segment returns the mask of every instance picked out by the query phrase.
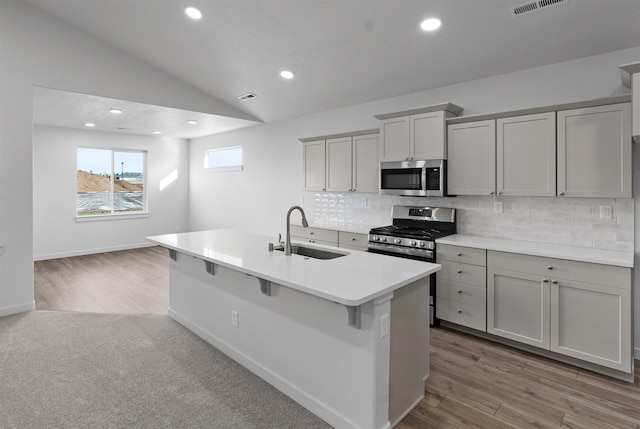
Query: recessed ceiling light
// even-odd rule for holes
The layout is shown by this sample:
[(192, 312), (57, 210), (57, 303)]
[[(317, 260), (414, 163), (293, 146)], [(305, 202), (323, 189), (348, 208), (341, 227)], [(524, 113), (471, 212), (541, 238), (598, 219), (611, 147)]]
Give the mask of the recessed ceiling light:
[(162, 134), (161, 131), (157, 130), (155, 130), (151, 133), (158, 135)]
[(194, 125), (198, 123), (198, 121), (194, 120), (188, 120), (187, 123), (191, 125)]
[(280, 76), (285, 79), (291, 79), (295, 76), (294, 75), (291, 71), (285, 70), (280, 72)]
[(189, 18), (196, 20), (202, 19), (202, 15), (201, 11), (194, 7), (186, 7), (185, 12)]
[(121, 109), (113, 108), (109, 110), (110, 113), (115, 114), (121, 114), (123, 111)]
[(93, 123), (85, 123), (85, 125), (84, 123), (85, 127), (95, 127), (95, 124)]
[(421, 28), (425, 31), (433, 31), (437, 29), (441, 26), (441, 22), (440, 19), (436, 18), (429, 18), (421, 22)]

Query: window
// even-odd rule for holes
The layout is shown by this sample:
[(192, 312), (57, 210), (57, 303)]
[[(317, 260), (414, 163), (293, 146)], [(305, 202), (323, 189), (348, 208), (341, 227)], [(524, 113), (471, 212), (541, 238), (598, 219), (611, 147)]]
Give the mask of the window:
[(205, 151), (204, 167), (216, 171), (241, 171), (243, 167), (243, 153), (242, 146), (237, 146), (233, 147), (229, 147), (209, 150)]
[(88, 148), (77, 148), (77, 179), (76, 216), (81, 217), (146, 213), (146, 188), (145, 184), (146, 172), (146, 151), (115, 150)]

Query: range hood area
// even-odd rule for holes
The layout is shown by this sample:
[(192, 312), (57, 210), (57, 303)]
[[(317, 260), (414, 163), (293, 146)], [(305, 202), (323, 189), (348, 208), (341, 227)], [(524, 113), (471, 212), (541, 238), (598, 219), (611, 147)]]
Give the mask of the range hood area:
[(632, 134), (634, 143), (640, 143), (640, 62), (638, 62), (619, 66), (622, 84), (632, 90)]

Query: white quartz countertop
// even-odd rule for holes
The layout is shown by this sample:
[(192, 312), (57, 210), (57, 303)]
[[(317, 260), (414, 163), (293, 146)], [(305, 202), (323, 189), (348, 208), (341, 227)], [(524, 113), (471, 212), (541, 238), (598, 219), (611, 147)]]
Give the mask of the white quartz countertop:
[(456, 234), (435, 240), (437, 244), (445, 244), (499, 251), (562, 259), (633, 268), (634, 256), (634, 252), (627, 252), (611, 250), (605, 250), (553, 244), (521, 241), (488, 237)]
[(439, 270), (442, 266), (432, 263), (314, 244), (302, 243), (307, 247), (315, 247), (345, 254), (345, 256), (329, 260), (322, 260), (304, 257), (296, 254), (285, 256), (283, 251), (268, 251), (268, 244), (274, 241), (273, 237), (227, 229), (161, 235), (146, 238), (164, 247), (178, 251), (178, 258), (183, 257), (180, 253), (186, 254), (211, 262), (319, 297), (349, 306), (360, 305), (393, 291)]

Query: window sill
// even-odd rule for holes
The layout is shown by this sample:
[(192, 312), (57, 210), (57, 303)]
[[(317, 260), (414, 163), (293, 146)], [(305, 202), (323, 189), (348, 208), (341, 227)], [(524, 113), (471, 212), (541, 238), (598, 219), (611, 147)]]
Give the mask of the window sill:
[(117, 220), (149, 218), (149, 212), (139, 212), (137, 213), (120, 213), (104, 215), (75, 216), (75, 221), (78, 222), (108, 221)]

